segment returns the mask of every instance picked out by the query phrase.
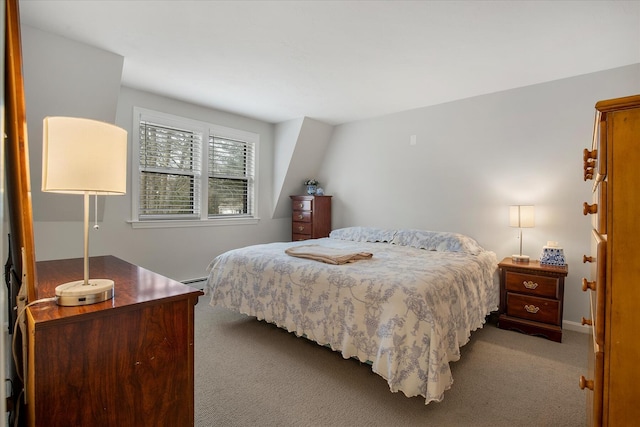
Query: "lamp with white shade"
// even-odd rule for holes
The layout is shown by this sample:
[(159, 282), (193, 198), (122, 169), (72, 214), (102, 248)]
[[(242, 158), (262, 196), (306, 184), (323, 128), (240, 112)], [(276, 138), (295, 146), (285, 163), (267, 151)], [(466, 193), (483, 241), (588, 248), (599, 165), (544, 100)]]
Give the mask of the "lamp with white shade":
[(531, 228), (535, 226), (535, 210), (533, 205), (514, 205), (510, 206), (509, 215), (509, 226), (519, 228), (520, 252), (511, 256), (514, 262), (528, 262), (530, 257), (522, 254), (522, 228)]
[(127, 131), (112, 124), (89, 119), (68, 117), (46, 117), (43, 123), (43, 148), (42, 191), (47, 192), (84, 195), (84, 279), (58, 285), (55, 290), (57, 304), (63, 306), (76, 306), (97, 303), (111, 299), (114, 294), (114, 282), (110, 278), (90, 279), (88, 254), (89, 242), (89, 195), (121, 195), (126, 193)]

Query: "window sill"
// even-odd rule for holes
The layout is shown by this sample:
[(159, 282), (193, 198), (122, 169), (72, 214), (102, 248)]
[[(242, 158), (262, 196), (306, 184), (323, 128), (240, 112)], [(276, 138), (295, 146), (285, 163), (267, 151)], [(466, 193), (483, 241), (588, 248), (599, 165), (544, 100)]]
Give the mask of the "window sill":
[(259, 222), (259, 218), (255, 217), (249, 218), (242, 218), (237, 217), (233, 218), (221, 218), (202, 220), (152, 220), (144, 221), (134, 220), (128, 221), (132, 228), (136, 229), (159, 228), (174, 228), (199, 227), (222, 226), (251, 225), (255, 225)]

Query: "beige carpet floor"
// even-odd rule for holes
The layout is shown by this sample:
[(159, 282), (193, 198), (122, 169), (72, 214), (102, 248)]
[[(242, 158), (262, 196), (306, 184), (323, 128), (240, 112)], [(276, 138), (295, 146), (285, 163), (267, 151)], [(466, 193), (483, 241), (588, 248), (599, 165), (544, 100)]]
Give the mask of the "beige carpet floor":
[(199, 427), (222, 426), (560, 426), (585, 426), (585, 392), (578, 388), (578, 377), (586, 372), (587, 335), (565, 330), (562, 343), (499, 329), (491, 322), (473, 333), (470, 342), (463, 347), (461, 360), (452, 363), (454, 383), (442, 402), (425, 405), (422, 397), (407, 398), (401, 393), (392, 393), (383, 379), (371, 371), (369, 366), (352, 359), (343, 359), (341, 355), (269, 324), (220, 308), (210, 307), (208, 296), (203, 296), (196, 307), (195, 322), (195, 425)]

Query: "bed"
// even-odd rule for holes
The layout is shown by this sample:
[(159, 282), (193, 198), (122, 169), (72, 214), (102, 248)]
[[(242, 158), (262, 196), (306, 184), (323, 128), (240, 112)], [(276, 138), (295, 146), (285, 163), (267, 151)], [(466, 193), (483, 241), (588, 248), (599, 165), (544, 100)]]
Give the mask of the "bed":
[[(469, 341), (471, 332), (483, 326), (489, 313), (498, 308), (499, 292), (496, 254), (480, 246), (473, 238), (457, 233), (407, 229), (394, 230), (370, 227), (349, 227), (332, 231), (328, 238), (292, 242), (280, 242), (256, 245), (228, 251), (214, 258), (210, 265), (205, 292), (211, 297), (210, 306), (221, 306), (266, 321), (341, 353), (344, 358), (356, 358), (371, 365), (372, 371), (384, 378), (392, 392), (402, 391), (408, 397), (423, 396), (426, 404), (443, 399), (444, 393), (453, 383), (449, 363), (460, 359), (460, 348)], [(285, 251), (307, 252), (324, 249), (330, 253), (369, 255), (334, 263), (288, 255)]]

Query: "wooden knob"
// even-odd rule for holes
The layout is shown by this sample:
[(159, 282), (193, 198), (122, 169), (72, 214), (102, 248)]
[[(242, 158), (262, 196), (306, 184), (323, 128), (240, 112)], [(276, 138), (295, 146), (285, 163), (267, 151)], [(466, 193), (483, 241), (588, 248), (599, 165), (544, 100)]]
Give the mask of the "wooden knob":
[(589, 150), (585, 148), (583, 151), (583, 159), (585, 162), (589, 160), (590, 159), (596, 159), (597, 157), (597, 150), (595, 149), (592, 151)]
[(585, 181), (593, 179), (593, 169), (588, 169), (590, 170), (585, 170), (584, 176), (583, 180)]
[(582, 317), (581, 324), (584, 325), (590, 325), (590, 326), (592, 325), (592, 321), (591, 319), (587, 319), (584, 317)]
[(580, 376), (579, 385), (580, 389), (584, 390), (586, 388), (590, 390), (593, 390), (594, 386), (594, 384), (593, 380), (587, 380), (584, 376)]
[(597, 213), (597, 204), (589, 205), (588, 203), (584, 202), (583, 207), (583, 214), (585, 215), (589, 214), (593, 214)]
[(594, 261), (594, 258), (590, 256), (584, 255), (583, 256), (583, 263), (585, 263), (589, 262), (589, 263)]
[(586, 292), (589, 289), (593, 291), (597, 290), (596, 289), (596, 281), (587, 281), (587, 279), (586, 278), (582, 278), (582, 290)]

